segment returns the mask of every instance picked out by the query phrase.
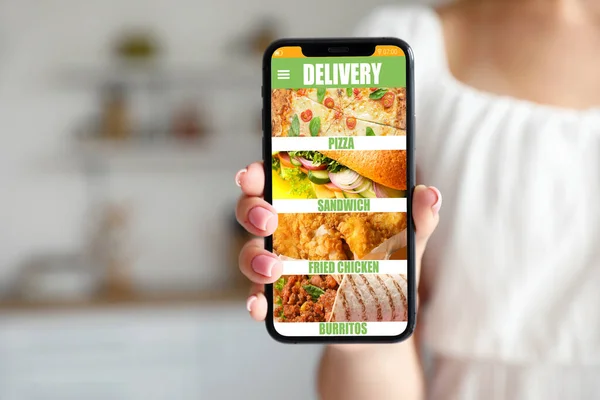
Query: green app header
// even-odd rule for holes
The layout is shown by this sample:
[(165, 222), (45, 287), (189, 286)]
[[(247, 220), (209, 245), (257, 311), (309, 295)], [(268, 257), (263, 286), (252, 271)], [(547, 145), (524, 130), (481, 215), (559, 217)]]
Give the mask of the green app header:
[(404, 56), (392, 57), (340, 57), (306, 58), (273, 58), (271, 63), (272, 89), (283, 89), (312, 88), (325, 87), (329, 88), (346, 87), (406, 87), (406, 60)]

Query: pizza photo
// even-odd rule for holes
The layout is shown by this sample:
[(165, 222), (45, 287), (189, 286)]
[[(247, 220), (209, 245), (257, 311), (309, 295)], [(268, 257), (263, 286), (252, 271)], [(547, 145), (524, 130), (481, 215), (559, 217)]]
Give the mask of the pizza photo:
[(327, 89), (323, 88), (313, 89), (273, 89), (271, 95), (271, 113), (272, 137), (306, 137), (329, 136), (406, 136), (406, 93), (405, 88), (375, 88), (345, 88)]

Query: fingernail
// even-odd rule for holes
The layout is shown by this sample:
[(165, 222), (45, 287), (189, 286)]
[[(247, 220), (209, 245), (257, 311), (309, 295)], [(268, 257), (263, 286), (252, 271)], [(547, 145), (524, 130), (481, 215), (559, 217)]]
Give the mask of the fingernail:
[(235, 182), (238, 187), (241, 187), (241, 179), (243, 175), (247, 172), (247, 168), (244, 168), (237, 172), (235, 176)]
[(442, 205), (442, 196), (438, 189), (432, 186), (427, 188), (432, 191), (435, 195), (437, 200), (431, 208), (434, 215), (438, 215), (439, 212)]
[(275, 266), (280, 263), (280, 261), (272, 257), (264, 255), (257, 255), (251, 262), (251, 266), (254, 271), (259, 274), (268, 277), (272, 277), (272, 271)]
[(247, 300), (246, 305), (248, 312), (251, 312), (252, 310), (252, 304), (257, 300), (257, 296), (255, 295), (251, 295)]
[(262, 207), (255, 207), (249, 211), (248, 217), (251, 224), (255, 226), (258, 230), (259, 229), (263, 231), (266, 230), (269, 221), (274, 215), (272, 212)]

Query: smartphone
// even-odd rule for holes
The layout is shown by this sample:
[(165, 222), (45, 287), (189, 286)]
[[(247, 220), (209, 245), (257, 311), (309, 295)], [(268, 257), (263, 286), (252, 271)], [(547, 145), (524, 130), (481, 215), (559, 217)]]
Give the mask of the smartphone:
[(266, 249), (275, 253), (282, 261), (283, 277), (264, 289), (268, 302), (267, 331), (278, 341), (289, 343), (355, 343), (396, 342), (409, 338), (415, 327), (415, 301), (414, 231), (411, 210), (411, 200), (414, 183), (414, 165), (413, 56), (410, 47), (397, 38), (336, 38), (332, 39), (286, 39), (273, 42), (265, 52), (263, 63), (263, 153), (266, 182), (264, 197), (278, 212), (278, 227), (273, 235), (265, 239)]

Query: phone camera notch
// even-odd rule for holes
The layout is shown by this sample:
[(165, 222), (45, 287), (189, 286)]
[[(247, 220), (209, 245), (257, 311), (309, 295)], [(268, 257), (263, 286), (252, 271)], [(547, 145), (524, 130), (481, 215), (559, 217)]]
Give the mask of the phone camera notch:
[(329, 47), (328, 50), (329, 53), (338, 54), (344, 53), (348, 53), (349, 52), (349, 48), (347, 47)]

